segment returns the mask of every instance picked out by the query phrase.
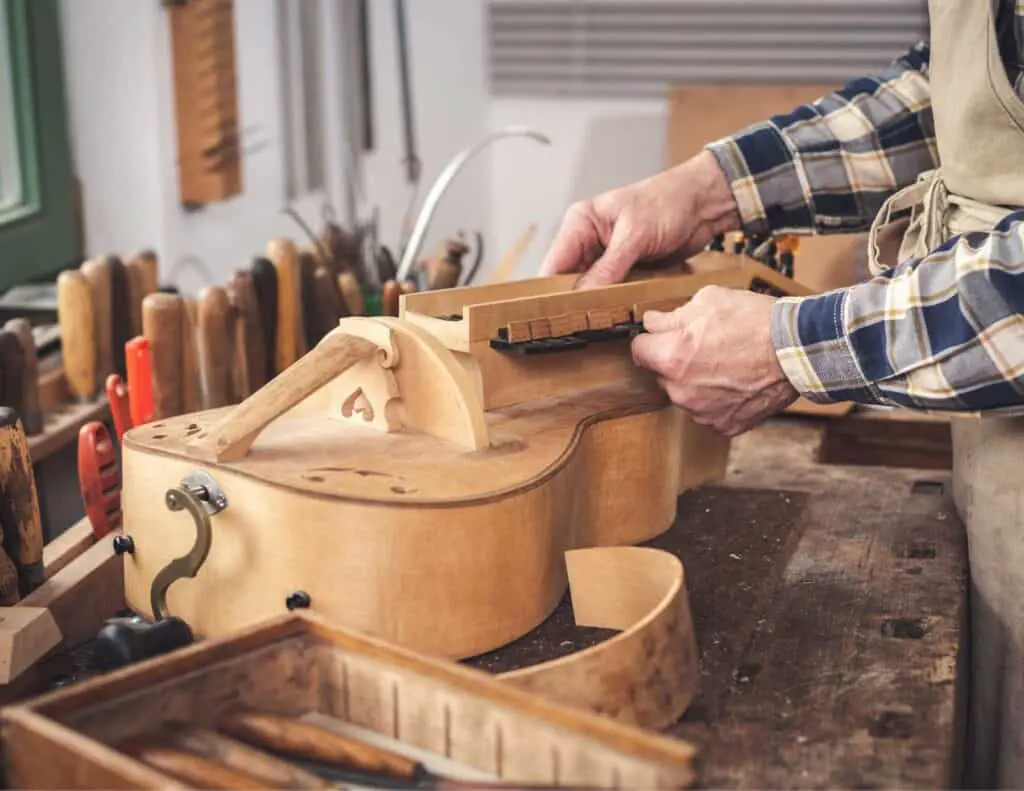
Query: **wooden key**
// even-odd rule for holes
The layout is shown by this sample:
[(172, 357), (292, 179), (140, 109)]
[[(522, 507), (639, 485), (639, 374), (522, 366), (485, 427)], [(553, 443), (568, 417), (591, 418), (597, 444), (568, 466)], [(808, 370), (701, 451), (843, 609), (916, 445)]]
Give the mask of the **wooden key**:
[(232, 355), (233, 351), (232, 310), (225, 288), (218, 286), (202, 288), (197, 301), (197, 344), (200, 374), (203, 396), (203, 408), (208, 409), (229, 405), (234, 402), (233, 389)]
[(267, 382), (278, 373), (276, 366), (276, 345), (278, 306), (276, 269), (268, 258), (255, 258), (250, 267), (258, 306), (259, 326), (262, 335), (265, 358), (264, 369)]
[(292, 365), (302, 354), (303, 337), (301, 298), (301, 266), (298, 251), (293, 243), (287, 240), (275, 240), (268, 245), (267, 256), (274, 266), (277, 283), (277, 311), (275, 353), (275, 371), (280, 372)]
[(266, 372), (266, 353), (263, 342), (263, 336), (260, 326), (260, 312), (252, 273), (247, 271), (236, 271), (230, 281), (229, 294), (232, 306), (238, 316), (239, 326), (238, 334), (241, 340), (236, 349), (236, 357), (239, 351), (243, 353), (248, 382), (245, 392), (236, 391), (236, 399), (241, 400), (264, 385), (268, 380)]
[(98, 384), (96, 365), (95, 327), (90, 286), (86, 278), (78, 269), (62, 271), (57, 277), (58, 318), (61, 335), (62, 358), (64, 370), (70, 392), (79, 400), (90, 400), (95, 396)]
[(159, 419), (176, 416), (184, 413), (183, 350), (184, 328), (184, 299), (179, 295), (156, 292), (146, 296), (142, 304), (143, 335), (150, 341), (152, 368), (153, 366), (152, 391), (154, 418)]
[(103, 380), (114, 370), (112, 318), (112, 288), (110, 263), (106, 257), (89, 260), (81, 266), (81, 272), (89, 282), (95, 326), (94, 335), (94, 344), (96, 348), (96, 358), (97, 378)]
[(337, 284), (340, 291), (349, 315), (357, 316), (361, 316), (365, 315), (365, 306), (363, 294), (357, 277), (352, 272), (343, 272), (337, 276)]
[(125, 361), (125, 344), (138, 333), (133, 332), (131, 292), (129, 271), (121, 259), (115, 256), (108, 256), (106, 260), (110, 268), (112, 289), (111, 291), (112, 341), (114, 371), (123, 377), (127, 376)]
[(182, 323), (182, 366), (181, 373), (183, 413), (191, 413), (203, 409), (198, 348), (198, 306), (196, 300), (186, 298), (183, 302)]
[(20, 400), (20, 406), (16, 407), (21, 415), (26, 433), (31, 436), (41, 433), (43, 429), (43, 419), (40, 401), (39, 376), (39, 368), (37, 350), (30, 322), (24, 318), (14, 318), (6, 322), (4, 329), (12, 333), (18, 340), (21, 349), (23, 362), (22, 369), (22, 392)]
[(43, 559), (43, 532), (33, 467), (26, 436), (18, 413), (9, 407), (0, 407), (0, 523), (2, 527), (4, 548), (17, 569), (19, 594), (23, 598), (42, 583), (44, 578)]

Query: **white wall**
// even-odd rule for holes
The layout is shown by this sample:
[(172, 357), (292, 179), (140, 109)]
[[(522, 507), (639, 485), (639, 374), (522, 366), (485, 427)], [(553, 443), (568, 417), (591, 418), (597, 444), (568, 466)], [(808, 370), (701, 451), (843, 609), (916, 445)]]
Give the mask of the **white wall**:
[[(285, 193), (281, 90), (276, 2), (340, 2), (344, 0), (239, 0), (235, 5), (240, 107), (244, 152), (242, 196), (189, 215), (177, 202), (169, 30), (165, 12), (158, 2), (62, 0), (62, 17), (73, 154), (83, 190), (87, 255), (115, 252), (126, 255), (143, 246), (155, 248), (161, 256), (163, 277), (189, 293), (210, 282), (224, 282), (232, 270), (263, 250), (269, 238), (281, 234), (300, 239), (299, 231), (282, 212)], [(429, 3), (408, 2), (411, 71), (420, 154), (424, 167), (420, 200), (449, 158), (488, 129), (483, 3), (474, 0), (433, 0)], [(376, 150), (364, 163), (363, 184), (368, 204), (379, 206), (383, 241), (395, 248), (406, 204), (399, 114), (394, 22), (391, 3), (373, 2), (371, 20)], [(489, 233), (489, 160), (484, 156), (466, 169), (446, 196), (423, 250), (429, 252), (443, 236), (462, 228)], [(336, 150), (328, 158), (337, 171), (328, 175), (332, 204), (342, 206), (344, 131), (338, 127), (328, 136)], [(298, 207), (304, 216), (315, 221), (320, 202), (316, 199)]]
[(571, 203), (659, 172), (666, 164), (667, 102), (649, 100), (536, 100), (497, 98), (490, 101), (489, 120), (492, 129), (515, 123), (529, 124), (552, 139), (551, 147), (517, 147), (513, 142), (495, 150), (492, 159), (491, 201), (493, 216), (492, 231), (494, 259), (499, 259), (531, 224), (537, 223), (537, 231), (516, 272), (519, 277), (534, 276), (567, 208)]

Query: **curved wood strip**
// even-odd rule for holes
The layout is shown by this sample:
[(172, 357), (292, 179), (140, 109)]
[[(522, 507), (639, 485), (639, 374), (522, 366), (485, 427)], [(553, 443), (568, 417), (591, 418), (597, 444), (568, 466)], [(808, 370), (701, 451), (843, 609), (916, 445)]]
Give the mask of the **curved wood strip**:
[(698, 659), (682, 564), (675, 556), (660, 550), (635, 547), (604, 547), (569, 551), (565, 554), (575, 618), (578, 625), (622, 630), (620, 634), (587, 649), (549, 662), (498, 675), (501, 679), (520, 688), (569, 705), (587, 709), (627, 724), (658, 730), (678, 721), (695, 696), (698, 683)]

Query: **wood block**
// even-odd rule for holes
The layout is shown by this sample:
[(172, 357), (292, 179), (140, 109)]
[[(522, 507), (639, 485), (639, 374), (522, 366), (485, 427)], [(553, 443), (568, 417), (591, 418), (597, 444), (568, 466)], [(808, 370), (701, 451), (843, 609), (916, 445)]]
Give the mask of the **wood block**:
[(818, 457), (821, 464), (899, 467), (940, 470), (952, 470), (952, 443), (950, 426), (948, 418), (904, 411), (891, 411), (866, 410), (854, 412), (840, 419), (829, 421), (824, 428)]
[(0, 608), (0, 684), (6, 684), (14, 680), (61, 643), (62, 635), (57, 623), (50, 611), (44, 607), (20, 604), (10, 607)]
[(585, 311), (578, 311), (576, 312), (562, 314), (550, 317), (549, 321), (551, 330), (551, 337), (560, 337), (583, 331), (587, 329), (587, 315)]

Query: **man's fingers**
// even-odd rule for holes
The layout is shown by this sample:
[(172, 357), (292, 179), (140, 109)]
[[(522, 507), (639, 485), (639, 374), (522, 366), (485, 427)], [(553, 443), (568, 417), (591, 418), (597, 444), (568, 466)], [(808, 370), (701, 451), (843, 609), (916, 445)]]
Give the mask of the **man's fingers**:
[(544, 259), (540, 268), (540, 276), (551, 276), (570, 273), (584, 270), (592, 263), (600, 246), (600, 238), (592, 218), (589, 204), (579, 203), (573, 205), (566, 213), (558, 232)]
[(642, 321), (645, 329), (649, 332), (654, 333), (683, 329), (683, 320), (680, 308), (669, 312), (656, 311), (652, 310), (645, 312), (642, 317)]
[(580, 289), (591, 288), (621, 283), (638, 258), (638, 245), (631, 239), (628, 224), (620, 220), (615, 226), (603, 255), (587, 270), (577, 283), (576, 288)]
[(632, 354), (635, 364), (652, 371), (662, 377), (672, 378), (674, 372), (676, 356), (674, 352), (675, 340), (669, 336), (654, 334), (640, 334), (633, 339), (631, 347)]

